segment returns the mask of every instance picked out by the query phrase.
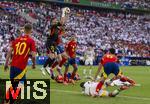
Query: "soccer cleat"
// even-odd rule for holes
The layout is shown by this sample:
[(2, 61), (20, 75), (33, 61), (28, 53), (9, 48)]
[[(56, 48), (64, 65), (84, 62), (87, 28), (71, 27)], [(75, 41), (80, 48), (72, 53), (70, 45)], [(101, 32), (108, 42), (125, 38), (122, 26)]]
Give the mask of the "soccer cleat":
[(51, 71), (51, 69), (46, 68), (47, 73), (50, 75), (51, 75), (50, 69)]
[(45, 70), (46, 69), (42, 67), (41, 70), (43, 75), (45, 76), (46, 75)]
[(45, 69), (49, 70), (50, 68), (51, 67), (46, 67)]
[(51, 79), (55, 80), (55, 75), (53, 74), (51, 74)]

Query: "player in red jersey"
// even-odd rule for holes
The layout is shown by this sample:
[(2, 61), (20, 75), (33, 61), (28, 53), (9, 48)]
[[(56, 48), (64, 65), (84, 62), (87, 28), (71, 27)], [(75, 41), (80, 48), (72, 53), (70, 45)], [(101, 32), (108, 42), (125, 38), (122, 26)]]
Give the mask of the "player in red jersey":
[(35, 56), (36, 50), (35, 42), (30, 36), (30, 35), (32, 31), (32, 26), (30, 24), (26, 24), (24, 27), (24, 36), (20, 36), (16, 39), (13, 41), (11, 45), (8, 53), (6, 59), (5, 69), (9, 68), (8, 67), (8, 62), (10, 58), (10, 54), (14, 53), (13, 54), (11, 65), (11, 69), (13, 67), (15, 67), (21, 70), (22, 71), (24, 71), (27, 65), (28, 60), (29, 56), (30, 53), (32, 56), (33, 64), (33, 68), (35, 68), (35, 58), (36, 54)]
[(71, 83), (75, 84), (74, 83), (74, 78), (78, 69), (77, 67), (76, 58), (76, 51), (77, 45), (76, 38), (74, 37), (72, 37), (70, 41), (67, 43), (65, 47), (65, 51), (69, 57), (68, 61), (65, 66), (64, 77), (64, 84), (67, 85), (67, 74), (69, 69), (69, 65), (72, 65), (74, 69), (71, 76), (71, 81), (70, 79)]
[(32, 30), (32, 26), (30, 24), (26, 24), (24, 27), (24, 35), (22, 36), (20, 36), (13, 41), (8, 52), (6, 59), (5, 68), (4, 66), (5, 71), (7, 70), (8, 66), (9, 59), (10, 59), (12, 54), (13, 54), (12, 59), (10, 70), (10, 79), (12, 84), (12, 88), (13, 87), (15, 91), (18, 86), (19, 82), (19, 81), (23, 81), (23, 83), (26, 79), (26, 76), (25, 75), (27, 70), (26, 68), (28, 61), (29, 55), (32, 55), (32, 61), (33, 63), (32, 68), (35, 68), (35, 64), (36, 50), (35, 41), (30, 37)]
[[(95, 81), (96, 79), (98, 74), (102, 68), (103, 66), (104, 68), (104, 70), (103, 75), (101, 79), (101, 80), (97, 86), (96, 91), (97, 92), (99, 92), (99, 89), (100, 91), (104, 83), (107, 78), (111, 73), (115, 75), (115, 77), (110, 81), (116, 80), (114, 79), (118, 78), (122, 81), (127, 81), (131, 80), (127, 78), (128, 77), (123, 76), (119, 68), (118, 61), (118, 59), (116, 55), (115, 54), (115, 49), (111, 48), (108, 53), (105, 54), (102, 58), (99, 64), (99, 67), (97, 72), (95, 76)], [(131, 81), (133, 85), (134, 83), (135, 85), (135, 82)]]

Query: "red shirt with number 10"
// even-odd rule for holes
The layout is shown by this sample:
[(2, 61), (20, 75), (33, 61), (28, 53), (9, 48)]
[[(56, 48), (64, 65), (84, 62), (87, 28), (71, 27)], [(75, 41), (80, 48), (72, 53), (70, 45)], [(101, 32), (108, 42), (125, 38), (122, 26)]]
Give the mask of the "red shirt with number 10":
[(27, 65), (30, 52), (36, 52), (36, 49), (35, 42), (30, 36), (26, 35), (25, 36), (21, 36), (13, 41), (12, 43), (12, 47), (14, 52), (13, 54), (11, 66), (18, 68), (22, 70), (23, 70), (25, 69)]

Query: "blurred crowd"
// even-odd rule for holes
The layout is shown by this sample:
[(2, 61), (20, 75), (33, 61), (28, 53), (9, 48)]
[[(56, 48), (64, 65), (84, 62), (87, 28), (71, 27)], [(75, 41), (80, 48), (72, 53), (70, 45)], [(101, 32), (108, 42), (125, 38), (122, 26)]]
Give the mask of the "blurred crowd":
[(122, 7), (126, 8), (130, 8), (131, 10), (131, 8), (135, 9), (140, 8), (146, 9), (150, 9), (150, 1), (148, 0), (93, 0), (91, 1), (95, 1), (107, 3), (110, 2), (108, 3), (121, 4), (122, 6)]
[[(92, 10), (86, 10), (82, 8), (72, 7), (71, 9), (71, 13), (67, 21), (66, 26), (66, 30), (65, 34), (70, 35), (74, 35), (77, 37), (78, 43), (78, 47), (77, 52), (81, 54), (83, 54), (89, 46), (93, 46), (96, 52), (98, 53), (102, 53), (107, 50), (111, 47), (115, 48), (117, 54), (123, 56), (146, 57), (150, 57), (150, 20), (144, 18), (144, 16), (130, 14), (114, 13), (109, 13), (99, 12)], [(33, 28), (34, 30), (32, 35), (35, 40), (36, 40), (37, 48), (39, 55), (42, 55), (45, 51), (45, 45), (46, 37), (49, 33), (47, 32), (51, 25), (51, 18), (55, 17), (59, 19), (60, 20), (62, 4), (61, 6), (56, 4), (43, 3), (23, 2), (25, 3), (9, 2), (0, 2), (0, 6), (6, 10), (0, 10), (1, 14), (0, 15), (0, 51), (6, 51), (9, 44), (11, 38), (18, 35), (17, 30), (29, 21), (20, 15), (21, 11), (22, 12), (36, 20), (36, 23), (33, 23)], [(112, 1), (121, 1), (119, 0), (109, 0)]]

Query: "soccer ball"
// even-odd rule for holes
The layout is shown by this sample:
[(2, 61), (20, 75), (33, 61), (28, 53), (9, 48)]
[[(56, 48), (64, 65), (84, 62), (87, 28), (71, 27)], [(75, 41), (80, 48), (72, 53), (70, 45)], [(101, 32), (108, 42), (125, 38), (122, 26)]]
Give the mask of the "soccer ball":
[(70, 12), (70, 8), (66, 7), (62, 9), (66, 12), (65, 13), (69, 14)]

